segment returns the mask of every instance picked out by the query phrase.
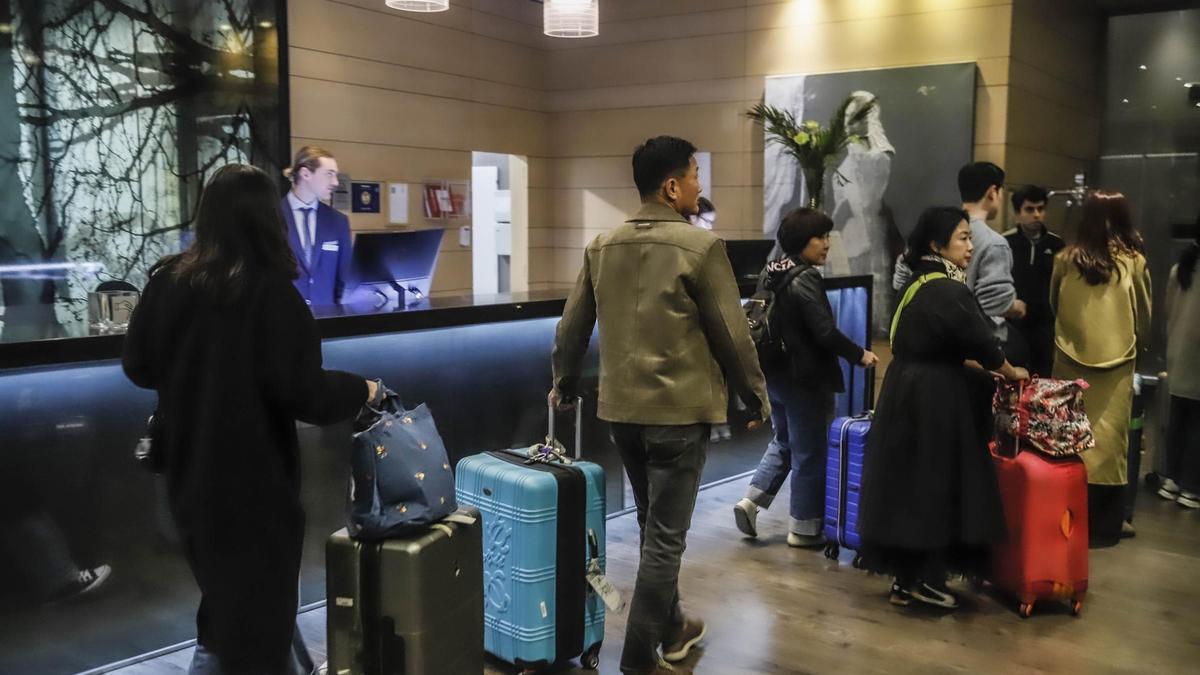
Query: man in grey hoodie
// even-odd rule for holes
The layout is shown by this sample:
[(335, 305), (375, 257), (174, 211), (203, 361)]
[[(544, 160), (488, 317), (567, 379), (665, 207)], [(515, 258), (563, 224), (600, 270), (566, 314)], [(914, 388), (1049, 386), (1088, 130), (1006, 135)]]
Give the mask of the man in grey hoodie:
[[(995, 333), (1005, 346), (1006, 356), (1015, 363), (1025, 361), (1020, 355), (1024, 352), (1015, 336), (1011, 343), (1006, 320), (1023, 318), (1026, 312), (1025, 302), (1018, 300), (1012, 274), (1012, 254), (1010, 246), (1003, 236), (988, 225), (987, 220), (995, 217), (1003, 204), (1005, 172), (993, 162), (975, 162), (960, 168), (958, 181), (963, 210), (969, 214), (972, 241), (974, 252), (966, 272), (968, 285), (972, 290), (984, 311), (994, 324)], [(896, 266), (893, 284), (897, 290), (902, 289), (912, 276), (901, 258)]]

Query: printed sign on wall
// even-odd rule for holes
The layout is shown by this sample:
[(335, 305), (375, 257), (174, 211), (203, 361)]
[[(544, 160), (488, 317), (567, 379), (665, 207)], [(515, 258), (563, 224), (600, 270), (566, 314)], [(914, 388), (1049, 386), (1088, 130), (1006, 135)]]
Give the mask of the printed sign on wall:
[(377, 182), (351, 182), (351, 199), (352, 213), (380, 213), (380, 194), (381, 184)]

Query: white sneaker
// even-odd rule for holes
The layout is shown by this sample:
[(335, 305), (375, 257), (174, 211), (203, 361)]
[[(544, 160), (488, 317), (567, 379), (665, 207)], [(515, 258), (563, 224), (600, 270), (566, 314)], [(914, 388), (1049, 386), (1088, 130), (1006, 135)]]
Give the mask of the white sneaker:
[(787, 546), (794, 548), (817, 548), (822, 547), (827, 543), (823, 535), (819, 533), (814, 535), (805, 535), (789, 532), (787, 536)]
[(743, 498), (734, 505), (735, 522), (738, 530), (749, 537), (757, 537), (756, 520), (758, 508), (756, 504), (747, 498)]
[(1171, 478), (1165, 478), (1162, 483), (1157, 493), (1160, 498), (1170, 501), (1175, 501), (1179, 496), (1181, 489)]
[(1200, 496), (1187, 491), (1181, 491), (1176, 501), (1179, 506), (1190, 509), (1200, 509)]
[(726, 424), (722, 425), (718, 428), (720, 437), (723, 440), (731, 440), (732, 438), (731, 428), (730, 425)]

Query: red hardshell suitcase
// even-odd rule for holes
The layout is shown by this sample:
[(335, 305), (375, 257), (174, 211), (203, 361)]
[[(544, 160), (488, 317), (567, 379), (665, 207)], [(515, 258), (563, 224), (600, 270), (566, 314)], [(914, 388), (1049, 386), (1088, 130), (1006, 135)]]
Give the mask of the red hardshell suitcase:
[(993, 453), (1008, 532), (1007, 541), (994, 550), (992, 582), (999, 588), (1017, 597), (1022, 618), (1030, 616), (1035, 602), (1050, 599), (1068, 602), (1074, 615), (1080, 614), (1088, 583), (1088, 504), (1086, 467), (1078, 457), (1052, 458), (1033, 451), (1019, 451), (1015, 458)]

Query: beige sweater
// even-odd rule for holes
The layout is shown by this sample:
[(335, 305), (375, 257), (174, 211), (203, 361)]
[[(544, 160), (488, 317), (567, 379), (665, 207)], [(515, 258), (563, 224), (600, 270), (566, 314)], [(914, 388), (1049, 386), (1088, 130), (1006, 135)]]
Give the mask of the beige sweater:
[(1200, 280), (1194, 277), (1191, 287), (1186, 291), (1181, 288), (1177, 278), (1178, 266), (1171, 269), (1167, 285), (1166, 305), (1168, 338), (1167, 355), (1168, 380), (1171, 395), (1200, 401)]

